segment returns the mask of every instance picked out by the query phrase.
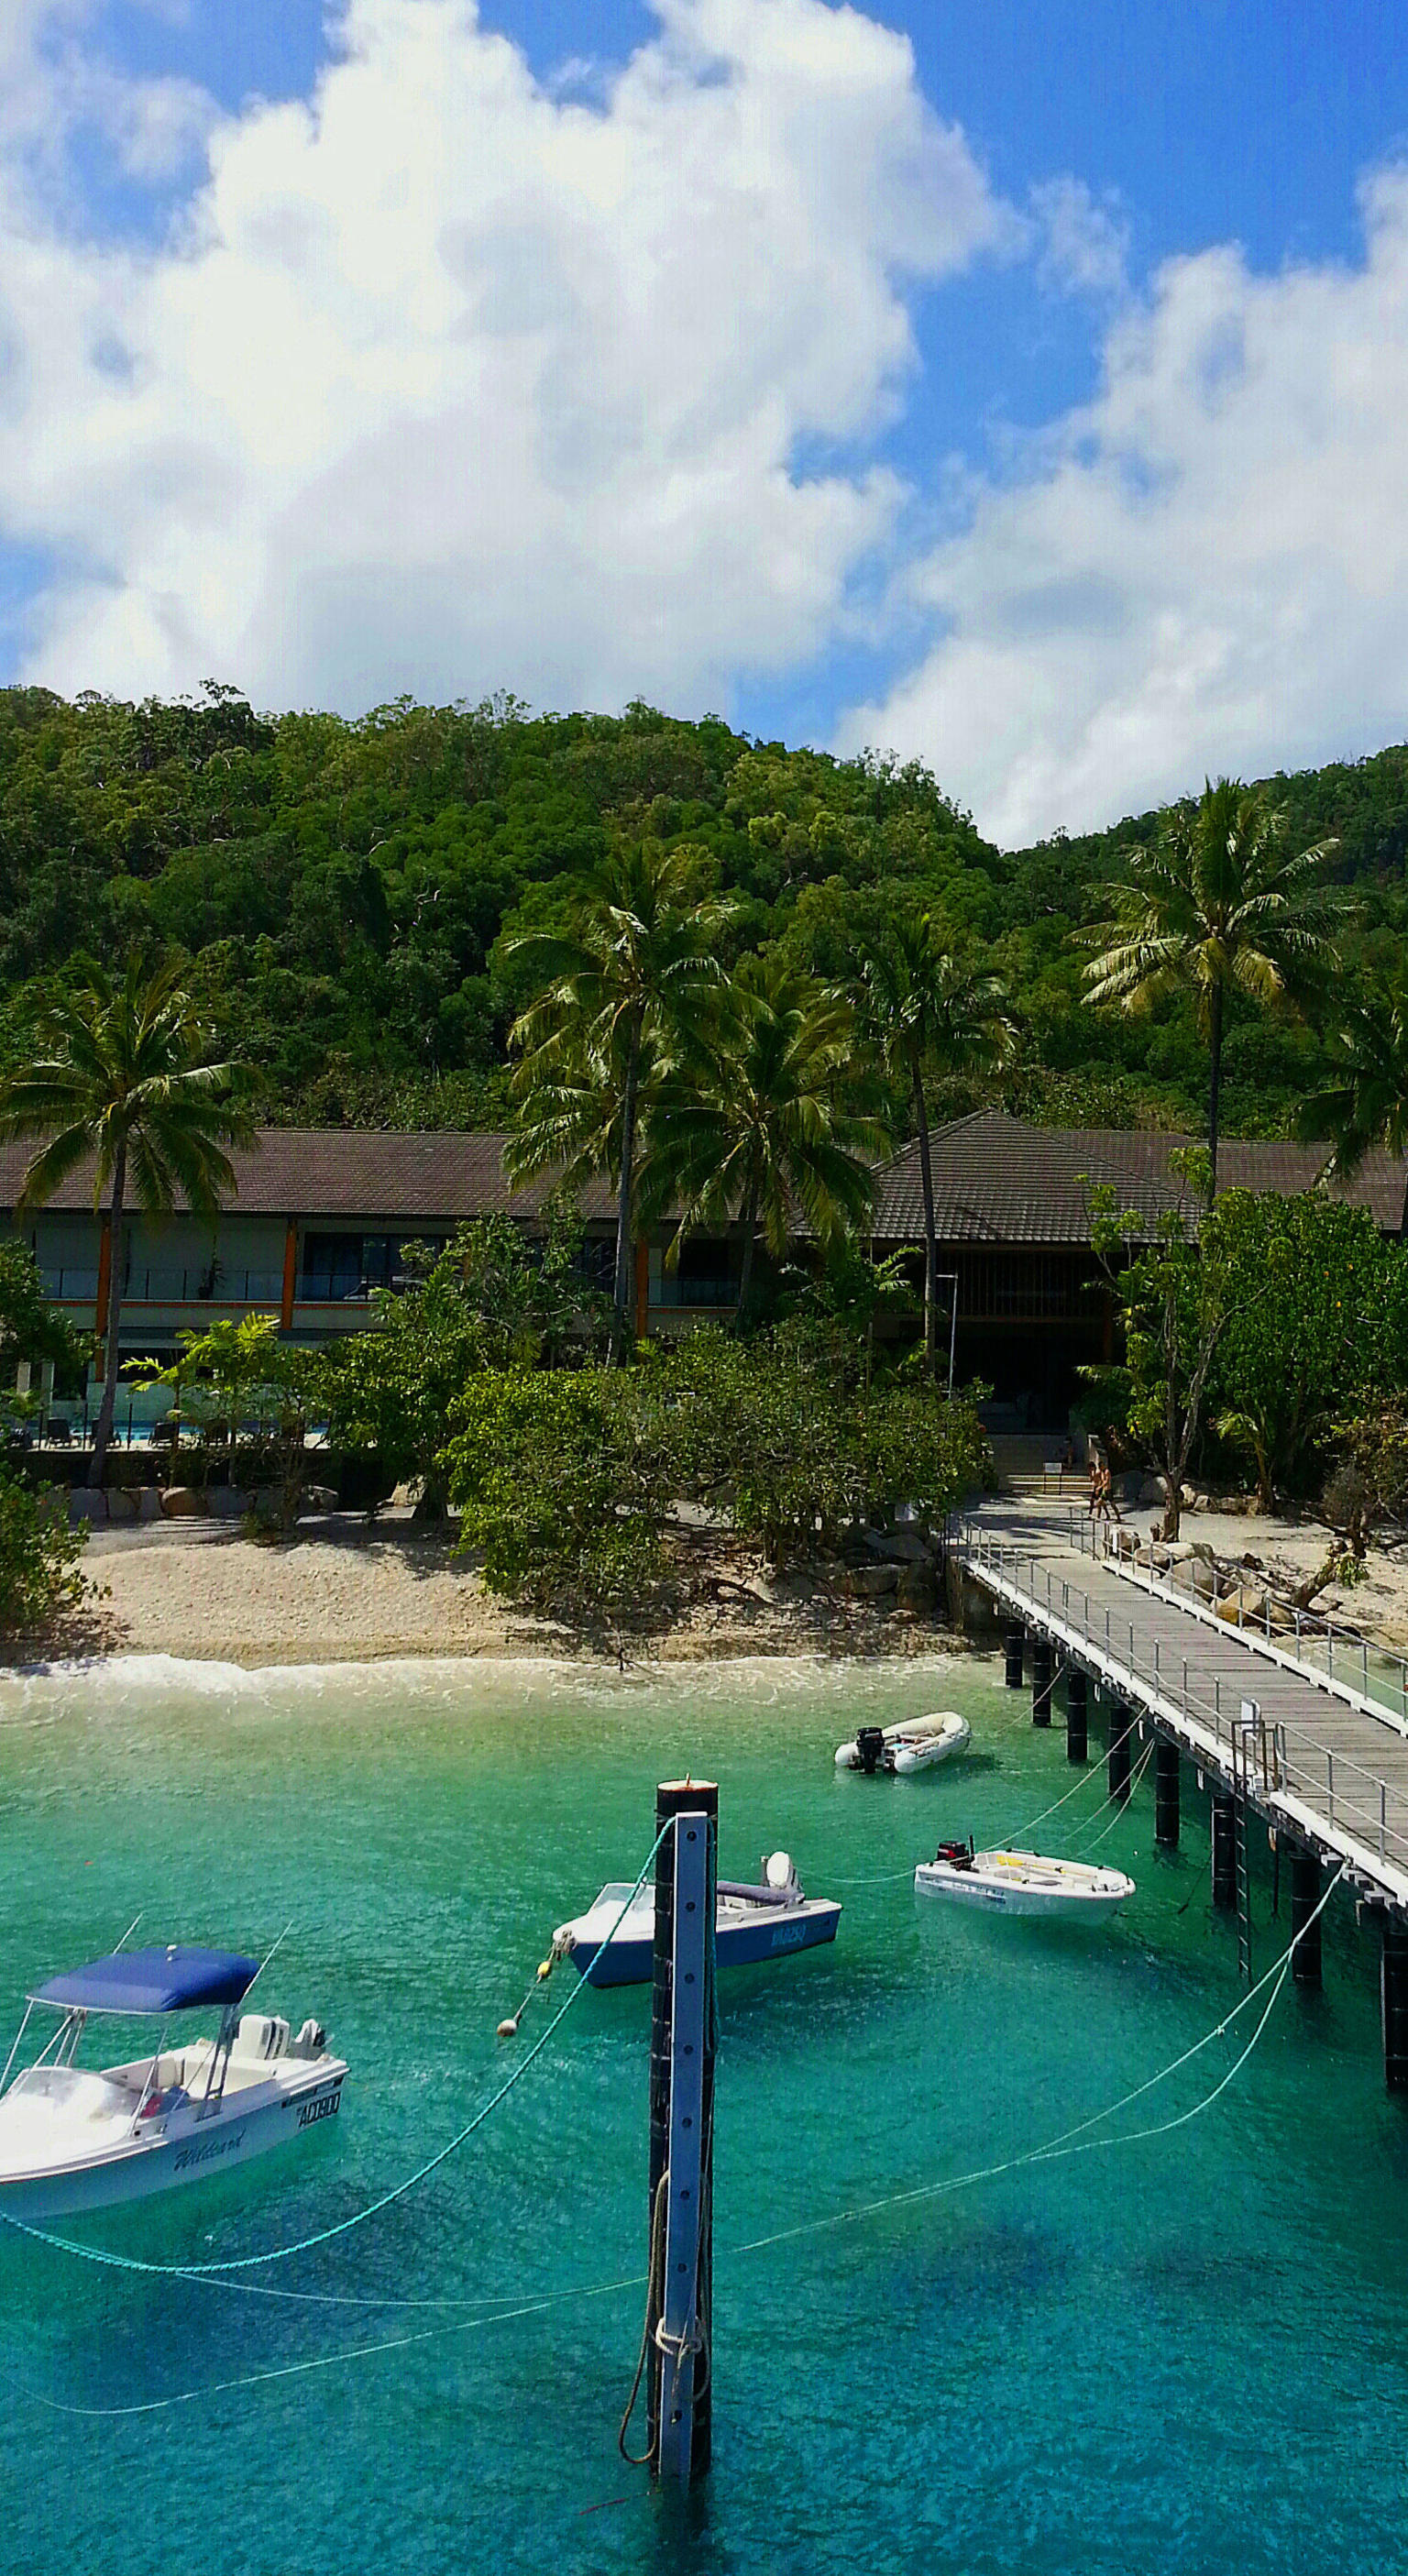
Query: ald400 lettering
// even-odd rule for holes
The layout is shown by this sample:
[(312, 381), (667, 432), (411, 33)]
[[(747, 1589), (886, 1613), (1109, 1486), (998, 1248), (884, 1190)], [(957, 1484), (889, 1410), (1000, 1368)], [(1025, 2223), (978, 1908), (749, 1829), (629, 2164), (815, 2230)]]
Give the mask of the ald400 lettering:
[(297, 2125), (300, 2130), (323, 2119), (336, 2115), (340, 2107), (340, 2091), (303, 2103), (299, 2108)]

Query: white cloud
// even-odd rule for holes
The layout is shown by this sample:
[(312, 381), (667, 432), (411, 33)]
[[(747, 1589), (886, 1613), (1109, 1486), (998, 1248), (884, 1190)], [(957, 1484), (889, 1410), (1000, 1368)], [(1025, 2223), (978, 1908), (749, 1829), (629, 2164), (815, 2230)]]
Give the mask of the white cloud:
[(1067, 173), (1033, 188), (1031, 195), (1033, 210), (1044, 237), (1038, 268), (1038, 281), (1058, 291), (1091, 293), (1101, 297), (1122, 296), (1127, 290), (1128, 226), (1113, 203), (1097, 201), (1085, 183)]
[[(885, 427), (914, 365), (906, 287), (955, 273), (1012, 232), (961, 136), (924, 105), (906, 41), (851, 9), (812, 0), (656, 0), (659, 30), (592, 105), (552, 95), (464, 0), (347, 0), (337, 53), (312, 100), (215, 117), (199, 100), (135, 86), (116, 122), (133, 165), (161, 168), (199, 132), (209, 165), (171, 243), (155, 253), (80, 241), (41, 199), (19, 147), (5, 153), (0, 358), (0, 522), (12, 539), (50, 549), (58, 570), (37, 608), (27, 674), (64, 689), (179, 690), (209, 673), (239, 678), (260, 702), (364, 705), (405, 688), (441, 697), (508, 685), (541, 702), (615, 704), (638, 691), (683, 706), (722, 701), (740, 670), (784, 668), (822, 650), (846, 623), (851, 582), (892, 531), (902, 494), (894, 477), (850, 462), (805, 471), (807, 456), (855, 453)], [(69, 47), (45, 76), (54, 117), (77, 116), (96, 76)]]
[(1099, 395), (1031, 448), (1008, 485), (972, 488), (968, 525), (936, 546), (910, 577), (909, 603), (937, 633), (924, 659), (883, 701), (849, 718), (842, 737), (923, 756), (991, 834), (1012, 846), (1058, 826), (1089, 827), (1200, 784), (1205, 772), (1249, 775), (1374, 749), (1408, 730), (1408, 170), (1388, 169), (1364, 188), (1365, 256), (1356, 267), (1325, 262), (1258, 278), (1231, 247), (1168, 263), (1143, 305), (1123, 309), (1110, 328)]

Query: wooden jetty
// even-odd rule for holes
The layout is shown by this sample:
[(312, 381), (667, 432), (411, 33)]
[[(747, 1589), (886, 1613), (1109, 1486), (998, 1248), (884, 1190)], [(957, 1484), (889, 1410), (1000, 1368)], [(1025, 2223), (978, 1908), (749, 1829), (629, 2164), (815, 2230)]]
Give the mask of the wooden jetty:
[[(1207, 1617), (1163, 1584), (1142, 1579), (1109, 1550), (1109, 1530), (1057, 1503), (1029, 1497), (1018, 1503), (990, 1503), (959, 1522), (950, 1541), (953, 1559), (1007, 1621), (1006, 1678), (1019, 1687), (1029, 1658), (1035, 1724), (1052, 1722), (1053, 1658), (1063, 1673), (1070, 1758), (1085, 1760), (1089, 1681), (1108, 1706), (1109, 1791), (1128, 1797), (1134, 1746), (1149, 1742), (1155, 1767), (1156, 1840), (1168, 1846), (1178, 1840), (1180, 1762), (1191, 1761), (1212, 1795), (1212, 1900), (1237, 1914), (1240, 1964), (1249, 1971), (1251, 1944), (1248, 1817), (1260, 1816), (1291, 1863), (1291, 1930), (1304, 1926), (1320, 1900), (1325, 1866), (1339, 1869), (1379, 1927), (1385, 2076), (1391, 2090), (1408, 2090), (1408, 1726), (1357, 1687), (1297, 1658), (1284, 1641)], [(1319, 1921), (1296, 1950), (1293, 1967), (1300, 1983), (1320, 1982)]]

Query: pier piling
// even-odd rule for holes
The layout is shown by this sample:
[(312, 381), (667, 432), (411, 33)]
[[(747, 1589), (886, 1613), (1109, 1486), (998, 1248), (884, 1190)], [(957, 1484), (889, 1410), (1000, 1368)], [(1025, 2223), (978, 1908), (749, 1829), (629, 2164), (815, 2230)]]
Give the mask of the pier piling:
[(1132, 1749), (1135, 1727), (1133, 1711), (1120, 1700), (1113, 1698), (1109, 1701), (1108, 1736), (1108, 1796), (1123, 1805), (1128, 1803), (1131, 1793)]
[(712, 2384), (712, 2193), (714, 2054), (713, 1973), (718, 1797), (715, 1783), (662, 1783), (657, 1790), (656, 1829), (674, 1822), (657, 1851), (649, 2085), (649, 2149), (647, 2343), (648, 2454), (654, 2474), (688, 2483), (710, 2467)]
[(1382, 1933), (1381, 1979), (1381, 2018), (1386, 2089), (1395, 2092), (1408, 2091), (1408, 1925), (1400, 1918), (1385, 1914)]
[(1292, 1939), (1296, 1944), (1292, 1956), (1293, 1982), (1318, 1988), (1322, 1982), (1321, 1919), (1316, 1914), (1322, 1891), (1322, 1875), (1320, 1863), (1315, 1853), (1299, 1843), (1292, 1845), (1291, 1922)]
[(1066, 1745), (1068, 1761), (1084, 1765), (1088, 1757), (1088, 1682), (1085, 1670), (1071, 1662), (1065, 1672), (1066, 1722)]
[(1025, 1630), (1020, 1622), (1008, 1624), (1005, 1631), (1005, 1686), (1010, 1689), (1020, 1689), (1023, 1685), (1024, 1667)]
[(1211, 1862), (1212, 1902), (1219, 1910), (1232, 1911), (1237, 1901), (1236, 1866), (1236, 1825), (1235, 1802), (1232, 1796), (1214, 1792), (1211, 1801)]
[(1034, 1635), (1031, 1641), (1032, 1693), (1032, 1723), (1040, 1727), (1048, 1727), (1051, 1722), (1052, 1678), (1052, 1649), (1050, 1639), (1044, 1636)]
[(1155, 1841), (1161, 1848), (1174, 1849), (1178, 1846), (1180, 1831), (1180, 1758), (1177, 1743), (1161, 1737), (1155, 1743)]

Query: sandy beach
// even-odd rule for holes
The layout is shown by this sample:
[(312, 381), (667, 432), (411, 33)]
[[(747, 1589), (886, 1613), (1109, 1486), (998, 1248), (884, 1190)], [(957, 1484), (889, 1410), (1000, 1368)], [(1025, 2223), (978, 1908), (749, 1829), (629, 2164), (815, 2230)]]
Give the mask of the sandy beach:
[[(815, 1592), (808, 1585), (769, 1582), (738, 1553), (667, 1625), (615, 1638), (609, 1631), (593, 1637), (516, 1611), (496, 1599), (448, 1539), (413, 1528), (408, 1513), (390, 1512), (372, 1526), (346, 1515), (306, 1523), (286, 1546), (256, 1543), (228, 1523), (194, 1520), (93, 1531), (83, 1562), (85, 1576), (106, 1592), (60, 1644), (70, 1651), (169, 1655), (255, 1666), (400, 1657), (571, 1654), (679, 1661), (758, 1653), (913, 1654), (929, 1651), (947, 1634), (934, 1618)], [(33, 1645), (10, 1659), (32, 1660)]]

